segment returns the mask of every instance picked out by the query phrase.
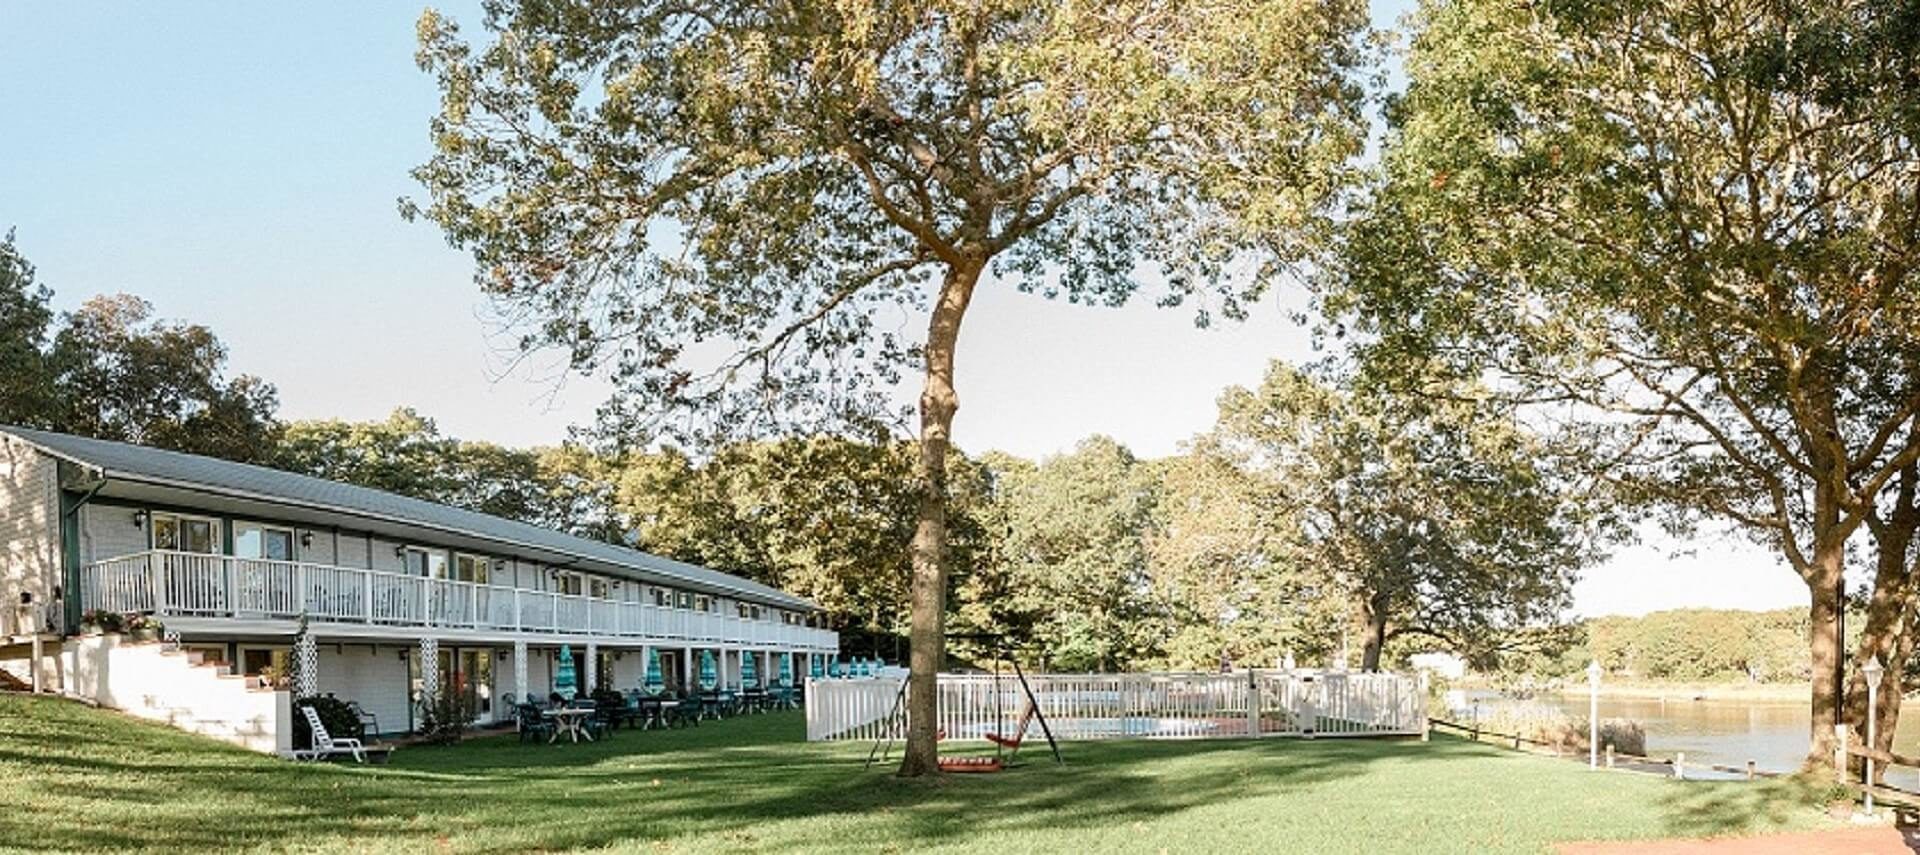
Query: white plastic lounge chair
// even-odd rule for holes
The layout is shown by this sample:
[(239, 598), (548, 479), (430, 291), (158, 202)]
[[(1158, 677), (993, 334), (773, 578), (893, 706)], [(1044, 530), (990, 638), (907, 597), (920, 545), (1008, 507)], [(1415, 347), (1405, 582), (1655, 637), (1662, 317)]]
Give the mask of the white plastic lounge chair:
[(324, 726), (317, 712), (312, 706), (302, 704), (300, 708), (309, 725), (312, 737), (312, 748), (295, 750), (294, 757), (298, 760), (319, 760), (327, 757), (348, 754), (354, 757), (357, 762), (365, 763), (365, 748), (360, 740), (352, 738), (340, 739), (331, 738)]

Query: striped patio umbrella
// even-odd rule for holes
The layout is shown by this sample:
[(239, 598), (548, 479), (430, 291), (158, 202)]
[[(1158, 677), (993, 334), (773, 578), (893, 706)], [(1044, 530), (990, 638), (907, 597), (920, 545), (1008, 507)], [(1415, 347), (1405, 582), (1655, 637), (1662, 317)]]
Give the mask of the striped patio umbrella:
[(826, 675), (826, 662), (824, 657), (818, 655), (810, 656), (810, 676), (814, 679), (823, 679)]
[(564, 698), (572, 698), (577, 694), (578, 688), (574, 659), (569, 646), (563, 645), (560, 651), (555, 678), (555, 691)]
[(793, 685), (793, 654), (789, 652), (783, 654), (778, 661), (777, 683), (783, 687), (789, 687)]
[(759, 676), (757, 672), (757, 655), (749, 651), (743, 651), (741, 655), (741, 682), (743, 687), (759, 687)]
[(711, 691), (718, 686), (718, 671), (712, 651), (703, 649), (700, 657), (698, 677), (699, 686), (703, 690)]
[(643, 688), (645, 692), (651, 695), (661, 694), (665, 689), (663, 674), (659, 652), (658, 648), (648, 648), (647, 658), (643, 680)]

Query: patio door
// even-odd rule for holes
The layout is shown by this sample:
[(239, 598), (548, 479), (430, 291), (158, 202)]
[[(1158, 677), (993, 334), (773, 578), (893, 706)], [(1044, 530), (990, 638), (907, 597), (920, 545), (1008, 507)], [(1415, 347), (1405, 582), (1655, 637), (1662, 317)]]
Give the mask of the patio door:
[(162, 557), (162, 571), (170, 607), (175, 611), (206, 614), (220, 614), (229, 610), (227, 570), (222, 559), (223, 546), (220, 522), (212, 518), (171, 513), (155, 512), (150, 515), (151, 548), (169, 553)]
[(493, 684), (493, 650), (489, 648), (442, 648), (439, 652), (438, 668), (440, 690), (462, 699), (466, 707), (472, 713), (472, 723), (478, 725), (490, 724), (494, 719)]

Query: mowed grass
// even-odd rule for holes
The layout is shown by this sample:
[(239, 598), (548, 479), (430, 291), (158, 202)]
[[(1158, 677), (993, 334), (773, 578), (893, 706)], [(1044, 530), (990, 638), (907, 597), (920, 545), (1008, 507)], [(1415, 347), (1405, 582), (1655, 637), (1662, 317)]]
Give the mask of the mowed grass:
[(502, 852), (585, 849), (656, 852), (970, 851), (1017, 852), (1538, 852), (1559, 841), (1706, 835), (1823, 827), (1829, 823), (1793, 783), (1684, 783), (1626, 774), (1591, 773), (1578, 763), (1523, 755), (1461, 741), (1300, 740), (1068, 743), (1063, 767), (1029, 744), (1025, 766), (995, 775), (951, 776), (936, 783), (904, 781), (862, 766), (867, 744), (806, 744), (800, 713), (779, 713), (708, 723), (695, 730), (621, 733), (598, 745), (519, 745), (512, 736), (475, 739), (454, 747), (405, 747), (387, 767), (292, 764), (69, 702), (0, 694), (0, 847), (30, 850), (293, 850)]

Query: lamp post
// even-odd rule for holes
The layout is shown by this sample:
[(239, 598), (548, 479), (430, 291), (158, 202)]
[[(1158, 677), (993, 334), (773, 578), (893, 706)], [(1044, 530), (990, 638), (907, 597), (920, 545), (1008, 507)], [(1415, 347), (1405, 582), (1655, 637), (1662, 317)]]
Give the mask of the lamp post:
[[(1868, 702), (1866, 715), (1867, 747), (1870, 752), (1876, 746), (1877, 690), (1885, 670), (1876, 656), (1871, 656), (1860, 668), (1865, 679), (1868, 697)], [(1872, 792), (1874, 768), (1872, 755), (1868, 754), (1865, 758), (1864, 801), (1866, 814), (1871, 815), (1873, 811), (1873, 796)]]
[(1598, 725), (1597, 706), (1598, 690), (1602, 675), (1602, 669), (1596, 660), (1592, 660), (1586, 670), (1590, 691), (1589, 740), (1590, 769), (1598, 769)]

